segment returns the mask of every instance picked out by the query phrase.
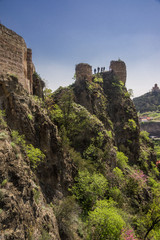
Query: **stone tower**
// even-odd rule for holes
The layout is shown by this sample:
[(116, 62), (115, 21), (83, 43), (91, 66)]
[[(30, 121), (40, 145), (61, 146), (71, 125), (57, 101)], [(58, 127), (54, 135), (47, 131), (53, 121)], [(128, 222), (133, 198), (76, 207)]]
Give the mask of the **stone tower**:
[(79, 63), (81, 64), (76, 65), (76, 70), (75, 68), (76, 74), (76, 83), (81, 83), (83, 81), (87, 81), (91, 82), (92, 80), (92, 68), (89, 64), (83, 63)]
[(118, 79), (118, 80), (123, 82), (125, 86), (126, 80), (126, 75), (127, 77), (126, 69), (126, 65), (123, 61), (119, 60), (117, 61), (111, 61), (110, 66), (110, 70), (112, 70), (115, 74), (115, 75)]

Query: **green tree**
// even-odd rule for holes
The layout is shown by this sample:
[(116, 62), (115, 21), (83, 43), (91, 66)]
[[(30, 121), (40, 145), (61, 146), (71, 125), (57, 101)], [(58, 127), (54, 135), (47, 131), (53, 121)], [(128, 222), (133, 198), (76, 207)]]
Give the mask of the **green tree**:
[(157, 226), (159, 229), (160, 225), (160, 191), (157, 190), (155, 194), (157, 195), (155, 196), (148, 212), (144, 217), (144, 221), (147, 229), (147, 231), (144, 237), (144, 239), (148, 239), (147, 238), (150, 232), (156, 228)]
[(121, 230), (125, 225), (125, 223), (118, 211), (113, 200), (101, 200), (97, 202), (94, 210), (89, 212), (88, 223), (89, 230), (88, 239), (91, 240), (116, 240), (120, 239)]
[(71, 191), (75, 196), (78, 201), (82, 207), (84, 211), (85, 215), (91, 209), (97, 200), (103, 198), (106, 193), (106, 192), (108, 189), (108, 183), (106, 179), (102, 174), (98, 173), (90, 173), (86, 170), (84, 171), (79, 171), (78, 175), (75, 180), (76, 180), (76, 182)]
[(125, 154), (122, 152), (117, 151), (117, 165), (119, 168), (123, 170), (123, 169), (127, 167), (128, 159), (127, 155), (126, 157)]
[(45, 157), (45, 156), (41, 150), (37, 148), (36, 148), (31, 144), (30, 144), (26, 146), (26, 149), (27, 155), (31, 163), (32, 168), (35, 169), (36, 169), (41, 162), (44, 161)]

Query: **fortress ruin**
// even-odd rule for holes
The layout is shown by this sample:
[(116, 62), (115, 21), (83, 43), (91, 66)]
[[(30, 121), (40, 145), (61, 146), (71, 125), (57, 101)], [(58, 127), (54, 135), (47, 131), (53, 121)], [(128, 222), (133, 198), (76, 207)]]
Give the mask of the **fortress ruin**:
[(24, 39), (13, 31), (5, 27), (4, 25), (0, 24), (0, 74), (11, 74), (15, 75), (18, 79), (19, 82), (23, 85), (24, 89), (28, 91), (29, 95), (33, 93), (33, 81), (32, 77), (35, 70), (34, 66), (32, 62), (32, 50), (28, 48), (27, 47), (25, 42)]
[[(92, 71), (92, 67), (89, 64), (85, 63), (81, 63), (77, 65), (76, 66), (76, 70), (75, 68), (76, 74), (76, 84), (80, 84), (83, 81), (87, 81), (91, 82), (93, 77)], [(125, 86), (126, 81), (126, 77), (127, 73), (126, 70), (126, 65), (123, 61), (119, 60), (117, 61), (111, 61), (110, 64), (109, 71), (107, 71), (99, 73), (97, 74), (102, 74), (108, 72), (113, 72), (115, 76), (116, 76), (118, 80), (123, 82)]]
[[(35, 70), (32, 60), (32, 50), (26, 46), (24, 39), (13, 31), (5, 27), (4, 25), (0, 24), (0, 75), (10, 74), (15, 75), (18, 79), (19, 83), (21, 83), (25, 90), (30, 94), (34, 94), (40, 97), (43, 95), (42, 91), (44, 86), (44, 82), (40, 79), (36, 78), (35, 75), (33, 79), (33, 74)], [(103, 72), (97, 74), (103, 74), (112, 72), (116, 76), (118, 80), (123, 82), (125, 86), (126, 80), (126, 66), (124, 62), (120, 60), (116, 61), (111, 61), (109, 71), (104, 71), (105, 68), (101, 68)], [(76, 84), (80, 84), (84, 81), (88, 81), (91, 82), (94, 76), (92, 73), (92, 68), (89, 64), (85, 63), (81, 63), (76, 66)]]

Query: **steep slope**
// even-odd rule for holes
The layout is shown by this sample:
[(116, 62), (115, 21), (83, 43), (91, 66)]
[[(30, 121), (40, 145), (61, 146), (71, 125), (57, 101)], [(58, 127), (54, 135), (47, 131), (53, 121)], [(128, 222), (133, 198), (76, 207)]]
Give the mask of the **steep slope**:
[[(66, 88), (60, 88), (52, 94), (48, 89), (44, 101), (28, 94), (14, 76), (1, 76), (0, 83), (0, 157), (1, 162), (0, 171), (0, 213), (1, 229), (4, 239), (59, 239), (63, 240), (84, 239), (104, 239), (101, 234), (101, 229), (106, 229), (103, 235), (109, 234), (110, 239), (118, 239), (129, 228), (136, 232), (137, 236), (144, 237), (148, 230), (148, 223), (142, 220), (150, 210), (155, 199), (155, 193), (153, 189), (153, 181), (158, 181), (159, 172), (155, 165), (156, 161), (153, 145), (145, 134), (140, 134), (136, 111), (123, 83), (118, 80), (112, 70), (98, 75), (94, 75), (92, 80), (83, 79), (81, 83), (77, 82)], [(104, 211), (111, 216), (112, 225), (102, 225), (100, 231), (95, 226), (99, 226), (99, 222), (93, 222), (96, 208), (103, 215)], [(139, 229), (139, 221), (143, 222), (143, 230)], [(117, 225), (116, 232), (109, 227)], [(147, 179), (153, 179), (151, 184)], [(100, 219), (97, 214), (96, 220)]]
[[(65, 147), (69, 152), (74, 162), (78, 172), (75, 183), (71, 189), (71, 192), (81, 208), (83, 219), (87, 219), (88, 235), (79, 221), (77, 232), (81, 231), (81, 239), (120, 239), (120, 235), (129, 236), (127, 231), (135, 234), (142, 239), (149, 234), (152, 229), (147, 231), (147, 220), (143, 225), (142, 229), (138, 226), (140, 221), (142, 222), (145, 217), (151, 209), (153, 201), (158, 197), (154, 195), (154, 189), (153, 185), (151, 186), (152, 177), (157, 180), (159, 176), (159, 172), (156, 166), (156, 158), (152, 143), (145, 132), (140, 133), (138, 119), (135, 108), (123, 83), (118, 80), (113, 71), (109, 71), (93, 76), (92, 81), (85, 78), (66, 88), (61, 87), (51, 95), (50, 91), (46, 100), (52, 121), (57, 125)], [(117, 214), (117, 211), (123, 211), (116, 218), (123, 222), (122, 218), (129, 223), (124, 223), (123, 231), (117, 230), (117, 236), (113, 234), (108, 232), (109, 225), (99, 222), (105, 210), (106, 212), (109, 207), (118, 205), (118, 209), (114, 208), (110, 215)], [(62, 239), (75, 239), (67, 235), (67, 231), (62, 227), (60, 231)], [(68, 226), (69, 232), (73, 230), (71, 226)], [(112, 226), (119, 223), (113, 221)], [(101, 233), (102, 229), (106, 229), (106, 232)], [(116, 202), (110, 203), (111, 198)], [(98, 224), (102, 224), (100, 229)], [(66, 234), (64, 238), (62, 234)], [(70, 211), (67, 216), (70, 216)], [(103, 210), (103, 203), (105, 206)]]
[[(63, 91), (66, 93), (72, 90), (73, 92), (73, 100), (77, 103), (85, 107), (89, 112), (97, 117), (103, 124), (106, 130), (112, 132), (112, 139), (114, 143), (118, 150), (124, 152), (129, 158), (130, 163), (135, 164), (139, 157), (140, 144), (139, 143), (139, 126), (137, 114), (133, 104), (125, 87), (123, 83), (118, 80), (115, 76), (113, 72), (106, 72), (98, 76), (102, 82), (98, 83), (98, 79), (95, 75), (92, 82), (86, 81), (85, 80), (80, 83), (76, 83), (69, 88), (58, 92), (60, 99)], [(58, 98), (55, 94), (54, 99), (55, 103)], [(97, 81), (95, 82), (96, 77)]]
[[(40, 239), (41, 235), (49, 233), (52, 239), (59, 239), (59, 235), (56, 220), (52, 210), (47, 204), (51, 202), (55, 198), (60, 198), (68, 192), (68, 188), (73, 180), (72, 178), (73, 168), (70, 157), (64, 154), (62, 150), (61, 141), (57, 133), (57, 128), (50, 120), (47, 116), (46, 111), (42, 106), (42, 102), (36, 98), (29, 96), (18, 82), (16, 78), (12, 76), (1, 77), (0, 84), (1, 121), (1, 171), (0, 178), (2, 184), (6, 179), (7, 183), (1, 188), (1, 207), (3, 211), (1, 215), (1, 229), (6, 239), (29, 239), (32, 237), (35, 239)], [(35, 171), (37, 159), (41, 158), (45, 154), (44, 161), (40, 162), (37, 170)], [(3, 110), (5, 110), (5, 123), (3, 119)], [(37, 152), (40, 148), (42, 152)], [(25, 141), (23, 136), (25, 136)]]

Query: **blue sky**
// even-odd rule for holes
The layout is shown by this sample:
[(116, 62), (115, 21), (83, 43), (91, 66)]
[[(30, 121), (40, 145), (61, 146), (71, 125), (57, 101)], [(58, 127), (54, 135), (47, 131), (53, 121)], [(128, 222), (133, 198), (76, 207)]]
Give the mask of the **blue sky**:
[(37, 71), (47, 82), (47, 86), (54, 90), (61, 86), (66, 86), (74, 82), (72, 78), (74, 74), (75, 65), (81, 62), (86, 62), (93, 66), (93, 68), (100, 66), (109, 69), (110, 60), (118, 60), (119, 58), (125, 62), (127, 66), (127, 88), (132, 88), (134, 92), (134, 96), (138, 96), (150, 90), (155, 83), (160, 84), (160, 1), (158, 0), (63, 0), (0, 0), (0, 21), (7, 27), (13, 30), (24, 38), (28, 47), (32, 48), (33, 56), (33, 60)]

